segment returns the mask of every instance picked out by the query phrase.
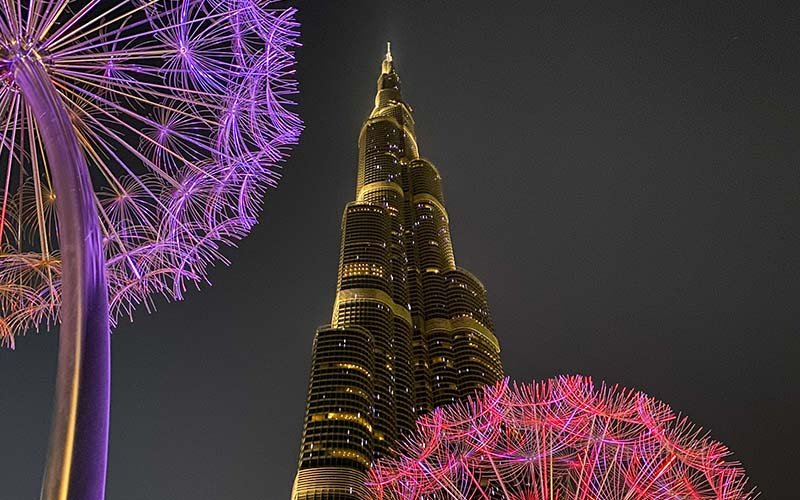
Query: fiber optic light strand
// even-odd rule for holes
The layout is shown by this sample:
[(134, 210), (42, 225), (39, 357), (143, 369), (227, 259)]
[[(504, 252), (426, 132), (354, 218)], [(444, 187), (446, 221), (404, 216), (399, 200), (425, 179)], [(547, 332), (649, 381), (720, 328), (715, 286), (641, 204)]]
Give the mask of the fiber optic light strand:
[(277, 168), (299, 136), (303, 124), (289, 108), (297, 90), (293, 68), (298, 32), (292, 8), (274, 8), (274, 0), (125, 0), (117, 2), (54, 0), (0, 0), (0, 315), (0, 344), (13, 347), (15, 336), (56, 322), (59, 314), (61, 269), (54, 191), (50, 183), (50, 162), (43, 149), (39, 128), (15, 82), (15, 62), (25, 57), (41, 63), (65, 106), (90, 168), (103, 236), (111, 321), (130, 315), (138, 304), (150, 310), (154, 293), (179, 300), (189, 286), (200, 286), (213, 263), (226, 261), (220, 250), (244, 237), (255, 224), (266, 189), (277, 184)]
[(417, 431), (400, 445), (395, 456), (378, 461), (371, 469), (369, 486), (377, 499), (394, 500), (453, 498), (457, 500), (490, 499), (521, 500), (639, 499), (750, 500), (758, 496), (738, 463), (724, 460), (731, 452), (683, 418), (677, 418), (668, 406), (642, 393), (603, 384), (598, 387), (587, 377), (565, 376), (538, 383), (517, 385), (502, 381), (465, 402), (440, 408), (418, 420)]

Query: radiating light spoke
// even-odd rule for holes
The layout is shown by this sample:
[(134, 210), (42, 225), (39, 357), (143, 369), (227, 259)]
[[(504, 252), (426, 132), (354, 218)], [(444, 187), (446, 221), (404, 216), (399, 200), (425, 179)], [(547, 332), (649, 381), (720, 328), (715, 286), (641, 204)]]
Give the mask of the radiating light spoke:
[(614, 386), (596, 386), (587, 377), (567, 376), (538, 383), (508, 386), (507, 380), (488, 387), (468, 401), (439, 408), (417, 420), (417, 432), (400, 444), (396, 454), (379, 460), (371, 469), (369, 485), (375, 497), (385, 500), (438, 499), (474, 500), (478, 499), (533, 500), (615, 500), (640, 499), (753, 500), (757, 495), (739, 464), (725, 459), (730, 453), (722, 444), (712, 440), (684, 418), (677, 418), (667, 406), (645, 395)]
[(42, 65), (63, 104), (90, 169), (105, 250), (112, 321), (122, 315), (130, 317), (137, 303), (152, 309), (154, 293), (179, 300), (187, 288), (204, 282), (209, 265), (227, 261), (221, 250), (246, 235), (254, 223), (265, 190), (277, 181), (275, 168), (301, 133), (302, 121), (287, 108), (296, 89), (292, 68), (298, 28), (291, 9), (270, 7), (275, 0), (85, 0), (0, 0), (0, 105), (0, 343), (13, 346), (14, 335), (56, 322), (60, 300), (61, 267), (55, 204), (58, 197), (51, 184), (50, 170), (53, 159), (47, 157), (41, 130), (15, 80), (14, 64), (21, 57)]

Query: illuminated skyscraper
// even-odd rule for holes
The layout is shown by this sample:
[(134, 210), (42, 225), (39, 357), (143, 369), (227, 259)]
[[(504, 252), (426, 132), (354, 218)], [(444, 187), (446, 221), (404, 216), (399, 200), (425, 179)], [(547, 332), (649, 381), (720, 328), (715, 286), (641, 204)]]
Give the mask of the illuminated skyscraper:
[(291, 496), (296, 500), (358, 500), (368, 497), (363, 486), (371, 461), (389, 453), (397, 439), (414, 428), (415, 416), (469, 395), (482, 386), (496, 382), (503, 376), (499, 345), (493, 331), (485, 289), (476, 276), (456, 266), (438, 170), (431, 162), (419, 156), (411, 109), (405, 102), (388, 45), (378, 81), (374, 109), (360, 130), (356, 198), (344, 210), (336, 297), (331, 322), (316, 332), (298, 471)]

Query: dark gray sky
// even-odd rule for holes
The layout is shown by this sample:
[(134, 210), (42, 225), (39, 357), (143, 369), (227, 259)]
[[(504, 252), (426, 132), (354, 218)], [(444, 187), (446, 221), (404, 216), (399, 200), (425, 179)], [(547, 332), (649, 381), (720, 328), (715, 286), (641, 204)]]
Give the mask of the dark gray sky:
[[(304, 47), (299, 51), (300, 107), (307, 128), (278, 188), (269, 195), (260, 226), (230, 255), (234, 264), (211, 272), (215, 285), (119, 327), (113, 338), (113, 396), (108, 500), (216, 500), (287, 499), (296, 465), (313, 331), (329, 320), (335, 283), (341, 211), (355, 190), (357, 130), (371, 108), (385, 40), (390, 39), (407, 100), (414, 106), (421, 153), (435, 162), (442, 172), (457, 260), (480, 276), (487, 286), (508, 375), (522, 381), (578, 372), (645, 391), (667, 402), (731, 447), (769, 499), (796, 496), (797, 429), (800, 344), (800, 244), (797, 221), (800, 216), (800, 7), (778, 2), (663, 3), (616, 10), (604, 2), (463, 1), (298, 0)], [(0, 352), (0, 500), (37, 499), (50, 416), (56, 337), (51, 333), (22, 337), (15, 352)]]

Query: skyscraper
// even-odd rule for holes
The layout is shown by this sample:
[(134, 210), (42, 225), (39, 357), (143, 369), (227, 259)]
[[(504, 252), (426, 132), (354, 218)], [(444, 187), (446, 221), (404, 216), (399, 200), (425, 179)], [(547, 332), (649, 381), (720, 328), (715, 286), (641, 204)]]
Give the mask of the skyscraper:
[(378, 80), (374, 108), (360, 130), (356, 197), (344, 209), (337, 287), (331, 322), (317, 330), (314, 341), (308, 395), (298, 470), (291, 497), (296, 500), (359, 500), (367, 497), (363, 485), (371, 462), (390, 453), (397, 439), (414, 428), (415, 416), (472, 394), (476, 389), (499, 380), (503, 376), (498, 339), (494, 335), (485, 288), (473, 274), (456, 266), (438, 170), (431, 162), (419, 156), (411, 109), (402, 96), (400, 83), (388, 44)]

